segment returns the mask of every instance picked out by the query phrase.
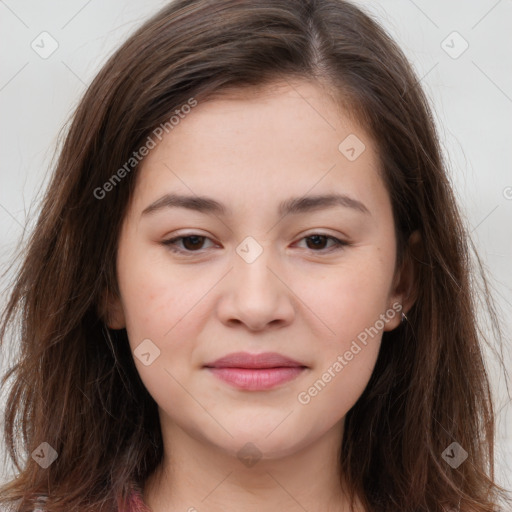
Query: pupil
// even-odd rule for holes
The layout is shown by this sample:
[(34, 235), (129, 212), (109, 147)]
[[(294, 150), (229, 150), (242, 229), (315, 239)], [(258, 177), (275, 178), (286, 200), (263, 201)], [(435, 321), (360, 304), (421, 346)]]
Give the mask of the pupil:
[[(308, 237), (312, 242), (313, 240), (314, 248), (319, 248), (318, 242), (319, 242), (320, 239), (320, 245), (324, 245), (321, 243), (326, 241), (326, 237), (322, 235), (315, 235)], [(324, 247), (319, 247), (321, 248), (323, 248)]]
[[(188, 249), (198, 249), (197, 245), (201, 246), (202, 239), (205, 237), (199, 236), (187, 236), (189, 237), (184, 237), (183, 242), (184, 246)], [(192, 240), (192, 244), (187, 243)], [(192, 245), (192, 247), (189, 246)]]

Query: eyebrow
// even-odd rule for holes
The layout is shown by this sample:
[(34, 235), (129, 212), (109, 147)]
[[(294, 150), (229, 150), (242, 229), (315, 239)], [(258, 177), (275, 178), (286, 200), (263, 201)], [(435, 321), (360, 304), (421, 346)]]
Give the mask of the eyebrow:
[[(367, 215), (371, 215), (369, 209), (361, 202), (345, 194), (328, 194), (324, 195), (316, 195), (291, 198), (280, 203), (277, 213), (281, 216), (305, 213), (339, 206), (352, 209), (359, 212)], [(228, 216), (232, 215), (231, 210), (223, 204), (210, 197), (182, 195), (170, 193), (163, 196), (144, 209), (141, 216), (145, 216), (168, 208), (184, 208), (208, 214), (216, 214), (222, 216)]]

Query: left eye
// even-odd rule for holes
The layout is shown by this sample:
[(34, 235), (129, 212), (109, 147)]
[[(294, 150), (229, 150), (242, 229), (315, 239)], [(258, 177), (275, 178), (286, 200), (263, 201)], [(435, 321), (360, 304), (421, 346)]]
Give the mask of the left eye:
[[(175, 252), (182, 253), (198, 252), (203, 249), (202, 245), (207, 240), (211, 240), (207, 237), (200, 235), (189, 235), (185, 236), (180, 236), (161, 242), (165, 245)], [(306, 240), (307, 247), (315, 252), (319, 252), (339, 249), (349, 244), (348, 243), (326, 234), (313, 234), (301, 239), (302, 240)], [(333, 242), (331, 246), (326, 248), (325, 245), (329, 241)], [(181, 243), (183, 247), (178, 246)]]
[[(314, 234), (303, 238), (302, 240), (308, 240), (311, 242), (311, 246), (308, 246), (308, 248), (313, 248), (316, 250), (315, 252), (323, 251), (335, 249), (338, 249), (349, 244), (335, 237), (329, 235), (323, 234)], [(324, 247), (327, 241), (331, 241), (333, 242), (330, 248), (327, 249)], [(308, 244), (308, 242), (305, 243)]]

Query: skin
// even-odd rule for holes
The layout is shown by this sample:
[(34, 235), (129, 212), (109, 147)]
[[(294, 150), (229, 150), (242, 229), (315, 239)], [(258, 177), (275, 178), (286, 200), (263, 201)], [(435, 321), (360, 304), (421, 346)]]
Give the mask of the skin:
[[(350, 347), (359, 334), (371, 326), (397, 302), (406, 313), (412, 304), (412, 269), (407, 265), (395, 273), (396, 243), (390, 199), (379, 173), (379, 158), (370, 135), (341, 111), (318, 84), (302, 81), (277, 83), (262, 90), (232, 92), (198, 104), (145, 158), (119, 239), (117, 269), (121, 297), (112, 299), (108, 314), (110, 328), (126, 328), (132, 351), (144, 340), (149, 338), (161, 353), (148, 367), (133, 357), (141, 379), (158, 405), (164, 442), (164, 462), (146, 482), (143, 498), (154, 512), (206, 510), (213, 512), (277, 510), (302, 511), (350, 511), (339, 481), (338, 456), (346, 414), (364, 391), (375, 366), (383, 330), (393, 330), (401, 324), (399, 312), (386, 323), (333, 379), (306, 404), (299, 403), (298, 394), (308, 390)], [(258, 353), (274, 350), (309, 367), (293, 380), (268, 391), (238, 390), (214, 376), (202, 365), (235, 351)], [(368, 214), (341, 205), (295, 215), (278, 216), (277, 205), (286, 198), (336, 192), (346, 194), (365, 204)], [(231, 208), (232, 215), (205, 213), (182, 208), (165, 208), (143, 216), (143, 210), (166, 193), (170, 192), (211, 197)], [(349, 134), (356, 134), (367, 148), (352, 162), (337, 147)], [(247, 263), (235, 250), (247, 236), (253, 237), (264, 251), (253, 263)], [(248, 441), (255, 445), (262, 458), (249, 468), (236, 454)], [(208, 239), (175, 243), (187, 254), (177, 255), (162, 241), (194, 234)], [(321, 239), (316, 245), (306, 237), (321, 233), (350, 243), (336, 250), (331, 239)]]

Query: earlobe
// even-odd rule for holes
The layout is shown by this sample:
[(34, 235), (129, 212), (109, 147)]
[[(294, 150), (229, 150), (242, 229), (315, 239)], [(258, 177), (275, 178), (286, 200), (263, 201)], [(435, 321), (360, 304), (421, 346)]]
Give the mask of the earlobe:
[(100, 317), (109, 328), (115, 330), (125, 328), (126, 325), (124, 313), (120, 298), (109, 292), (105, 292), (103, 295), (101, 304), (99, 310)]
[(390, 298), (391, 302), (389, 308), (398, 303), (401, 305), (400, 314), (386, 325), (385, 330), (392, 330), (399, 326), (402, 320), (402, 313), (406, 315), (410, 310), (416, 301), (418, 294), (418, 281), (417, 262), (422, 260), (423, 248), (420, 232), (417, 230), (410, 234), (406, 247), (402, 267), (395, 277), (393, 293)]

